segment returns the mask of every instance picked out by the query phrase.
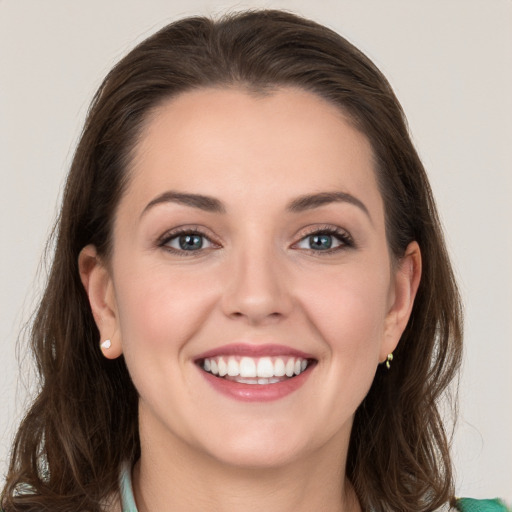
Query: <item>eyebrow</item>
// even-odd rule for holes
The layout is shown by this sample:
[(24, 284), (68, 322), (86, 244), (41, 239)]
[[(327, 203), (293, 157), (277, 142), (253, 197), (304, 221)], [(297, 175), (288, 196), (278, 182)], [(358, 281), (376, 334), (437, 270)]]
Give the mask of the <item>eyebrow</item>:
[(225, 213), (226, 210), (223, 204), (217, 199), (212, 197), (196, 194), (176, 192), (177, 191), (166, 191), (149, 202), (144, 209), (141, 216), (145, 214), (150, 209), (159, 204), (166, 203), (176, 203), (214, 213)]
[(292, 212), (301, 212), (323, 206), (328, 204), (342, 202), (352, 204), (360, 209), (372, 220), (368, 210), (364, 203), (359, 199), (349, 193), (341, 192), (322, 192), (320, 193), (301, 196), (295, 199), (288, 205), (287, 209)]
[[(293, 213), (298, 213), (316, 208), (333, 203), (337, 203), (342, 202), (352, 204), (360, 209), (372, 220), (368, 210), (364, 203), (353, 195), (343, 192), (323, 192), (314, 194), (303, 195), (291, 201), (287, 206), (287, 210)], [(166, 191), (149, 202), (144, 209), (141, 216), (156, 205), (167, 203), (176, 203), (214, 213), (226, 213), (226, 209), (222, 202), (214, 197), (197, 194), (187, 193), (183, 193), (175, 191)]]

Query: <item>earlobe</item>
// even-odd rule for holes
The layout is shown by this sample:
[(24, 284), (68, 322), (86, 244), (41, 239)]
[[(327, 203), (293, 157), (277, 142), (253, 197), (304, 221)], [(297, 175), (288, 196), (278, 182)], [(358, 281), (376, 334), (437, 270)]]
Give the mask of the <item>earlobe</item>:
[(100, 333), (100, 340), (98, 340), (98, 344), (104, 356), (110, 359), (114, 359), (120, 356), (122, 352), (121, 342), (119, 334), (117, 310), (112, 280), (108, 269), (97, 253), (96, 248), (92, 245), (88, 245), (82, 249), (79, 255), (78, 262), (80, 277), (88, 297), (93, 316)]
[(394, 272), (393, 300), (386, 318), (385, 337), (381, 350), (380, 361), (384, 362), (397, 346), (401, 336), (406, 327), (411, 314), (421, 277), (422, 266), (421, 253), (418, 243), (414, 241), (407, 246), (404, 255), (399, 262)]

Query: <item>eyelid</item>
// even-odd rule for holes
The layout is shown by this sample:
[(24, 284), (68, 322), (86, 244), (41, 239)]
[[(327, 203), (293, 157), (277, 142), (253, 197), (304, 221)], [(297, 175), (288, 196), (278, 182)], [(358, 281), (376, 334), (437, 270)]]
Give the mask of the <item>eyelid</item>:
[[(157, 238), (156, 245), (159, 247), (179, 255), (192, 256), (207, 250), (214, 248), (218, 248), (222, 246), (218, 238), (211, 233), (212, 232), (202, 226), (194, 225), (183, 225), (170, 229)], [(170, 241), (182, 235), (198, 235), (210, 241), (211, 247), (202, 248), (195, 251), (187, 251), (171, 247), (172, 246), (167, 245)]]
[(317, 254), (328, 254), (349, 248), (355, 248), (356, 245), (352, 236), (347, 230), (338, 226), (329, 224), (325, 224), (323, 225), (315, 225), (306, 227), (299, 231), (296, 237), (298, 240), (292, 244), (291, 248), (300, 249), (297, 245), (308, 237), (315, 235), (327, 234), (336, 237), (341, 243), (341, 245), (334, 248), (322, 251), (311, 249), (302, 249)]
[[(188, 256), (198, 255), (202, 252), (207, 251), (213, 248), (221, 248), (222, 244), (218, 238), (208, 229), (203, 226), (197, 225), (181, 225), (166, 231), (156, 241), (157, 246), (176, 254)], [(357, 247), (350, 233), (345, 229), (335, 225), (329, 224), (322, 224), (320, 225), (313, 225), (302, 228), (295, 237), (296, 241), (291, 246), (292, 249), (298, 249), (307, 251), (317, 254), (330, 254), (345, 249)], [(167, 244), (173, 239), (185, 234), (198, 235), (207, 239), (211, 246), (193, 251), (188, 251), (171, 247)], [(308, 236), (325, 234), (333, 236), (340, 242), (339, 246), (326, 250), (302, 249), (297, 246)]]

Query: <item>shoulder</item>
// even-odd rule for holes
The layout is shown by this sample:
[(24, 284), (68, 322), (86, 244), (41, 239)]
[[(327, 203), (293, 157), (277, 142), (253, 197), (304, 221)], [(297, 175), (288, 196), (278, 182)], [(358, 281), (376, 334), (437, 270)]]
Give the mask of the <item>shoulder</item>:
[(496, 499), (487, 500), (483, 500), (468, 498), (459, 498), (456, 502), (456, 510), (460, 512), (512, 512), (512, 509), (507, 506), (502, 500)]

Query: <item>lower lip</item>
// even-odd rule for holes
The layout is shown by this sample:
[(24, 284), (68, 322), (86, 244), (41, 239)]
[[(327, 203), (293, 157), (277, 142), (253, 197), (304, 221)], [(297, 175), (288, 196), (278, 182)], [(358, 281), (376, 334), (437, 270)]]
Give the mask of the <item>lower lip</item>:
[(249, 402), (266, 402), (280, 399), (292, 393), (297, 390), (304, 384), (315, 365), (310, 365), (306, 370), (297, 376), (278, 383), (270, 384), (243, 384), (217, 377), (199, 368), (199, 370), (210, 385), (217, 391), (223, 394), (240, 401)]

